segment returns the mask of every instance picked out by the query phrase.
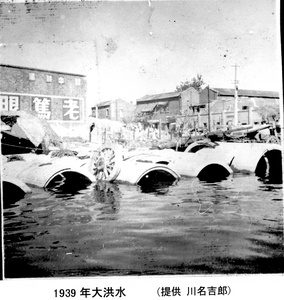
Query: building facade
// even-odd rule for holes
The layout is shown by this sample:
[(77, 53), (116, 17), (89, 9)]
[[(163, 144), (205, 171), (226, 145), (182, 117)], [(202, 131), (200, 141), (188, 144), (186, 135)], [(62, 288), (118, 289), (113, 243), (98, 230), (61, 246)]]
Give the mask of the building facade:
[(99, 120), (100, 119), (107, 119), (115, 121), (119, 121), (125, 123), (131, 122), (133, 118), (135, 106), (131, 103), (128, 102), (122, 99), (115, 99), (117, 100), (106, 101), (99, 103), (96, 107), (92, 107), (92, 116), (95, 117), (97, 112)]
[(151, 95), (147, 95), (142, 98), (137, 100), (136, 108), (135, 111), (136, 121), (152, 123), (157, 124), (159, 123), (168, 124), (175, 122), (177, 115), (187, 114), (191, 110), (200, 106), (199, 103), (199, 95), (198, 91), (191, 87), (181, 92), (173, 92)]
[(59, 130), (68, 131), (69, 134), (75, 130), (75, 126), (86, 121), (86, 92), (87, 88), (86, 79), (84, 75), (59, 72), (47, 70), (0, 64), (0, 70), (1, 74), (0, 79), (0, 111), (14, 111), (21, 110), (35, 112), (39, 117), (48, 121), (52, 127), (56, 127)]
[[(237, 91), (238, 97), (238, 110), (247, 110), (248, 107), (255, 108), (269, 106), (279, 107), (279, 93), (274, 91), (247, 90), (240, 89)], [(235, 90), (233, 89), (215, 88), (214, 90), (219, 94), (215, 102), (215, 109), (220, 110), (231, 110), (234, 105), (235, 94)]]
[[(190, 116), (190, 124), (195, 127), (208, 128), (211, 130), (215, 130), (220, 126), (225, 126), (229, 123), (233, 123), (234, 117), (235, 89), (213, 88), (214, 89), (207, 87), (200, 92), (200, 105), (205, 104), (206, 111), (200, 111), (200, 113), (192, 113)], [(239, 125), (259, 125), (265, 119), (271, 121), (267, 116), (272, 115), (275, 111), (275, 118), (278, 119), (279, 111), (279, 93), (277, 92), (253, 90), (238, 90), (238, 96), (237, 100), (238, 110), (238, 121)]]
[(208, 86), (207, 86), (199, 92), (199, 101), (200, 105), (204, 105), (205, 106), (212, 102), (218, 99), (218, 92), (214, 89), (213, 89)]
[[(210, 130), (215, 130), (220, 126), (224, 126), (234, 119), (234, 113), (235, 89), (210, 88), (208, 86), (200, 91), (198, 91), (191, 87), (185, 91), (160, 94), (146, 96), (138, 100), (135, 112), (136, 117), (136, 121), (159, 124), (165, 124), (176, 123), (178, 126), (187, 122), (189, 128), (194, 128), (199, 127), (206, 128)], [(238, 119), (240, 125), (255, 124), (260, 124), (263, 118), (260, 111), (268, 106), (273, 108), (279, 111), (279, 93), (275, 92), (251, 90), (238, 90)]]
[[(248, 90), (241, 90), (237, 90), (237, 99), (238, 113), (239, 117), (238, 119), (240, 124), (244, 125), (251, 124), (260, 124), (265, 118), (268, 122), (272, 116), (277, 119), (279, 118), (280, 107), (279, 106), (279, 93), (272, 91)], [(234, 109), (235, 95), (235, 90), (231, 89), (215, 88), (218, 94), (217, 100), (213, 101), (211, 110), (216, 113), (224, 111), (229, 116), (227, 121), (231, 121), (233, 117), (232, 113)], [(250, 118), (245, 117), (246, 115), (250, 115)], [(276, 114), (273, 116), (274, 112)]]

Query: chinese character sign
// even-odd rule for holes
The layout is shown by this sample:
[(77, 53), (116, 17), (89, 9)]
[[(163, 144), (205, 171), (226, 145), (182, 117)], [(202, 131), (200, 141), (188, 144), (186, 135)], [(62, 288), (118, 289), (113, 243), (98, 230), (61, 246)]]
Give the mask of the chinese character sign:
[(80, 101), (77, 99), (64, 99), (63, 102), (63, 120), (67, 120), (74, 121), (80, 120)]
[(47, 98), (35, 97), (33, 100), (33, 109), (37, 114), (39, 118), (44, 119), (50, 120), (51, 118), (51, 99)]
[(0, 95), (0, 110), (3, 111), (15, 111), (19, 110), (19, 98), (18, 96), (14, 96)]

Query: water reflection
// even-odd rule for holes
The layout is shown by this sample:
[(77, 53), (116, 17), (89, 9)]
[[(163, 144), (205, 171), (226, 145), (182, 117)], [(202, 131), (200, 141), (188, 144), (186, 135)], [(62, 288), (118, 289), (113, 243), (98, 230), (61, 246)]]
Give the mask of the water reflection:
[(139, 185), (139, 190), (143, 193), (153, 193), (157, 195), (166, 195), (169, 191), (169, 187), (174, 183), (170, 182), (155, 182), (147, 184)]
[[(25, 192), (24, 192), (19, 188), (13, 184), (3, 181), (5, 182), (0, 182), (2, 183), (2, 187), (0, 183), (0, 194), (3, 201), (3, 207), (4, 209), (18, 205), (16, 203), (20, 200), (25, 196)], [(2, 194), (1, 188), (3, 189), (3, 193)]]
[(281, 184), (283, 183), (282, 174), (281, 177), (278, 173), (278, 175), (271, 175), (260, 177), (258, 177), (258, 180), (266, 184)]
[(83, 276), (137, 274), (196, 274), (219, 273), (244, 273), (275, 272), (281, 270), (280, 263), (283, 258), (283, 234), (280, 230), (283, 225), (282, 201), (282, 185), (268, 184), (253, 176), (234, 175), (225, 180), (213, 183), (201, 181), (197, 178), (183, 178), (176, 184), (163, 181), (158, 184), (146, 180), (144, 185), (138, 186), (105, 182), (96, 182), (78, 189), (78, 184), (71, 192), (62, 186), (49, 190), (35, 189), (32, 194), (26, 196), (4, 210), (5, 265), (7, 277), (73, 276)]
[[(53, 180), (46, 189), (46, 190), (54, 193), (60, 195), (64, 194), (63, 195), (69, 194), (67, 195), (73, 195), (77, 194), (77, 192), (86, 188), (91, 184), (90, 182), (85, 180), (82, 176), (82, 180), (79, 179), (81, 178), (77, 175), (72, 177), (71, 171), (68, 180), (61, 179), (63, 178), (59, 176), (57, 177), (60, 177), (59, 180), (56, 180), (56, 176)], [(67, 176), (67, 173), (64, 175)]]
[(100, 210), (102, 214), (117, 214), (119, 210), (120, 204), (121, 193), (117, 184), (103, 181), (98, 181), (93, 185), (92, 194), (93, 198), (97, 203), (104, 204), (104, 205), (100, 207)]
[(145, 176), (142, 177), (138, 183), (138, 185), (140, 188), (139, 190), (143, 193), (154, 193), (157, 195), (164, 195), (168, 193), (169, 189), (169, 187), (177, 183), (177, 179), (167, 172), (165, 172), (158, 170), (160, 171), (154, 171), (150, 172)]

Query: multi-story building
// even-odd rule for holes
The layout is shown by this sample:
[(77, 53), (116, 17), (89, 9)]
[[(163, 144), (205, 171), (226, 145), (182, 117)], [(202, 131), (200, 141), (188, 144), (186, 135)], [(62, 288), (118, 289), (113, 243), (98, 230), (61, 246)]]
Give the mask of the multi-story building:
[(61, 72), (1, 64), (0, 69), (1, 74), (0, 79), (0, 111), (12, 111), (22, 110), (35, 112), (39, 118), (45, 119), (49, 122), (51, 126), (55, 128), (59, 135), (61, 130), (65, 131), (67, 135), (78, 135), (79, 131), (75, 127), (86, 121), (86, 91), (87, 87), (86, 78), (84, 75)]
[[(218, 125), (224, 125), (233, 120), (234, 116), (235, 89), (210, 88), (207, 86), (199, 92), (192, 87), (182, 92), (175, 92), (146, 96), (138, 100), (135, 112), (136, 120), (149, 123), (162, 123), (167, 124), (176, 122), (178, 124), (186, 122), (190, 128), (195, 127), (203, 127), (215, 130)], [(243, 125), (248, 124), (259, 124), (263, 120), (259, 110), (268, 106), (275, 107), (276, 110), (279, 109), (279, 93), (275, 92), (251, 90), (238, 90), (238, 117), (239, 123)]]
[(198, 110), (200, 107), (199, 98), (199, 94), (197, 90), (192, 87), (180, 92), (173, 92), (151, 95), (147, 95), (142, 98), (137, 100), (137, 105), (135, 111), (136, 120), (143, 122), (156, 123), (156, 124), (160, 123), (167, 124), (175, 122), (176, 116), (188, 113), (189, 111), (194, 109)]
[[(247, 90), (239, 89), (237, 92), (238, 120), (240, 124), (244, 125), (249, 124), (260, 124), (263, 120), (269, 118), (269, 113), (271, 114), (275, 113), (276, 120), (279, 116), (279, 93), (274, 91)], [(214, 88), (218, 95), (216, 100), (212, 102), (211, 110), (213, 114), (217, 114), (223, 112), (225, 118), (222, 123), (227, 123), (228, 121), (232, 121), (234, 117), (233, 113), (234, 109), (235, 97), (235, 89)], [(266, 109), (267, 113), (263, 114)]]
[[(279, 93), (274, 91), (247, 90), (241, 89), (237, 90), (238, 100), (238, 110), (245, 110), (249, 107), (255, 108), (258, 107), (262, 107), (268, 105), (278, 107), (279, 105)], [(224, 110), (231, 110), (234, 104), (235, 94), (235, 89), (214, 88), (218, 95), (214, 105), (216, 108)]]
[(101, 102), (95, 107), (92, 107), (92, 114), (95, 118), (97, 112), (97, 117), (100, 119), (107, 119), (115, 121), (118, 121), (126, 123), (132, 121), (133, 115), (134, 110), (135, 108), (133, 104), (122, 99), (118, 99), (114, 100)]

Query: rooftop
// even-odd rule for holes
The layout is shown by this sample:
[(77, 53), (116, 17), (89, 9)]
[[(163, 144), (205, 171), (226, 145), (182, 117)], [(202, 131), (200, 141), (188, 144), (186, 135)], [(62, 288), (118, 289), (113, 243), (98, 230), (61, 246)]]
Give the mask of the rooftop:
[(9, 68), (22, 69), (33, 71), (38, 71), (51, 73), (58, 74), (70, 75), (75, 76), (86, 77), (85, 75), (72, 73), (62, 72), (49, 70), (37, 68), (32, 68), (20, 66), (12, 65), (0, 64), (0, 67), (5, 67)]
[[(250, 90), (249, 90), (238, 89), (238, 96), (243, 97), (250, 97), (269, 98), (279, 98), (279, 92), (271, 91)], [(219, 96), (234, 96), (235, 94), (235, 89), (218, 88), (214, 88), (214, 90), (216, 90), (218, 92)]]
[(166, 99), (170, 98), (179, 97), (181, 93), (182, 92), (169, 92), (165, 93), (151, 95), (147, 95), (137, 100), (137, 104), (139, 102), (149, 101), (153, 100)]
[(113, 102), (113, 100), (111, 101), (112, 100), (108, 101), (104, 101), (97, 104), (99, 105), (96, 106), (101, 107), (108, 106), (112, 103), (110, 102)]
[(97, 105), (97, 107), (102, 107), (109, 106), (111, 103), (119, 101), (122, 102), (126, 102), (130, 104), (128, 105), (134, 105), (130, 102), (128, 102), (123, 99), (119, 98), (117, 99), (111, 100), (99, 102)]

